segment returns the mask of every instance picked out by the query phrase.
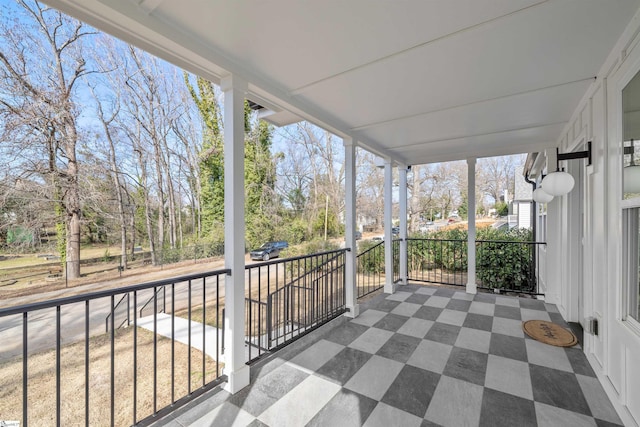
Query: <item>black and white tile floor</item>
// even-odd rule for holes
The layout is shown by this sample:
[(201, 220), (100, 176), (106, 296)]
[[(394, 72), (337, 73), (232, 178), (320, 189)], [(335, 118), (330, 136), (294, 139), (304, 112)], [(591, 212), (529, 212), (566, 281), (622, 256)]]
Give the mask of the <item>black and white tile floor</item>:
[(522, 332), (521, 321), (533, 319), (549, 320), (567, 326), (555, 306), (537, 300), (480, 293), (474, 296), (455, 289), (406, 284), (393, 295), (380, 295), (361, 305), (361, 314), (357, 319), (335, 321), (312, 333), (252, 368), (252, 384), (234, 396), (222, 391), (207, 394), (161, 421), (157, 425), (186, 426), (379, 426), (615, 426), (621, 422), (580, 348), (557, 348), (531, 339)]

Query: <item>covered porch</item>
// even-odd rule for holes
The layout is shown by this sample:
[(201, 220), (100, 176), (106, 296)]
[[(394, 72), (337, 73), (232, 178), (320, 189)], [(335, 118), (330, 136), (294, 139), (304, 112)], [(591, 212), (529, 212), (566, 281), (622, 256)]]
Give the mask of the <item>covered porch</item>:
[(522, 321), (532, 319), (549, 320), (568, 327), (555, 306), (532, 298), (503, 296), (490, 293), (468, 294), (459, 288), (410, 284), (401, 287), (392, 295), (379, 293), (360, 305), (360, 314), (356, 319), (339, 318), (251, 366), (251, 384), (235, 395), (221, 389), (212, 390), (170, 415), (157, 421), (155, 425), (182, 426), (250, 426), (267, 425), (290, 426), (390, 426), (470, 425), (491, 426), (611, 426), (622, 424), (580, 347), (563, 348), (550, 346), (529, 338), (522, 330)]
[[(626, 425), (636, 425), (640, 417), (639, 382), (640, 326), (625, 310), (628, 288), (622, 288), (621, 178), (620, 92), (640, 65), (638, 49), (639, 1), (509, 1), (409, 2), (402, 6), (367, 1), (320, 3), (280, 2), (171, 2), (160, 0), (49, 0), (51, 5), (220, 85), (224, 95), (225, 268), (219, 285), (225, 289), (225, 311), (220, 320), (224, 336), (224, 391), (205, 397), (197, 407), (165, 417), (160, 423), (218, 425), (232, 420), (242, 424), (326, 424), (344, 408), (361, 410), (357, 424), (386, 425), (401, 418), (407, 425), (458, 424), (616, 425), (622, 423), (610, 404), (609, 397)], [(258, 106), (262, 118), (280, 126), (306, 120), (342, 138), (345, 149), (345, 235), (342, 303), (346, 315), (250, 368), (245, 359), (245, 332), (252, 321), (246, 317), (243, 106), (246, 98)], [(394, 168), (398, 168), (399, 186), (405, 188), (410, 165), (465, 159), (468, 167), (468, 194), (475, 194), (475, 163), (478, 158), (519, 153), (540, 153), (533, 168), (537, 182), (557, 166), (556, 146), (564, 152), (579, 150), (593, 140), (593, 166), (572, 165), (568, 170), (580, 180), (579, 191), (552, 200), (543, 214), (549, 238), (540, 275), (546, 302), (481, 293), (476, 284), (474, 221), (469, 222), (466, 292), (407, 285), (407, 193), (400, 191), (398, 269), (394, 269), (392, 190)], [(358, 147), (380, 156), (385, 175), (385, 272), (384, 294), (362, 305), (357, 300), (355, 153)], [(585, 350), (544, 347), (520, 334), (519, 323), (531, 316), (601, 325), (585, 338)], [(468, 212), (475, 212), (474, 197), (469, 197)]]

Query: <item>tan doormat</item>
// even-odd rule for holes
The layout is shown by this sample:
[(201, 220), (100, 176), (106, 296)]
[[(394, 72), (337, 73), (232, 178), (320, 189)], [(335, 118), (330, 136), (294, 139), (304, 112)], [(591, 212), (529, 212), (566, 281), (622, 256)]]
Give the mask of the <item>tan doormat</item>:
[(578, 342), (576, 337), (573, 333), (557, 324), (541, 320), (531, 320), (523, 322), (523, 331), (532, 338), (547, 344), (563, 347), (569, 347), (574, 346)]

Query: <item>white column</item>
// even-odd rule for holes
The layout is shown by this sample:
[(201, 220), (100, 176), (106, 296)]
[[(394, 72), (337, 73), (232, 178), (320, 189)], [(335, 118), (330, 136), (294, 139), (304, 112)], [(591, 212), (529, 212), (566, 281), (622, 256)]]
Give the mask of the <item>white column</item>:
[(355, 236), (356, 226), (356, 145), (350, 137), (343, 140), (345, 152), (345, 248), (350, 250), (346, 253), (345, 274), (345, 303), (347, 311), (346, 316), (351, 317), (357, 317), (359, 313), (359, 308), (357, 303), (356, 270), (357, 245)]
[(406, 285), (407, 283), (407, 248), (408, 244), (407, 239), (407, 176), (408, 168), (403, 165), (398, 166), (399, 172), (399, 226), (400, 230), (399, 237), (401, 241), (400, 244), (400, 257), (399, 264), (401, 284)]
[(224, 190), (225, 246), (225, 268), (231, 270), (231, 275), (227, 275), (225, 282), (225, 360), (224, 373), (229, 377), (225, 389), (234, 394), (249, 384), (249, 368), (246, 364), (244, 346), (245, 316), (245, 224), (244, 201), (244, 103), (247, 83), (232, 75), (221, 80), (221, 88), (224, 94)]
[(472, 158), (467, 160), (468, 170), (468, 246), (467, 252), (468, 270), (468, 277), (466, 287), (466, 293), (475, 294), (477, 293), (476, 275), (476, 246), (475, 242), (476, 238), (476, 228), (475, 213), (476, 209), (475, 190), (475, 169), (476, 159)]
[(384, 166), (384, 236), (385, 258), (385, 279), (384, 292), (390, 294), (395, 292), (395, 285), (393, 281), (393, 253), (392, 230), (392, 207), (393, 203), (392, 192), (392, 164), (390, 159), (385, 159)]

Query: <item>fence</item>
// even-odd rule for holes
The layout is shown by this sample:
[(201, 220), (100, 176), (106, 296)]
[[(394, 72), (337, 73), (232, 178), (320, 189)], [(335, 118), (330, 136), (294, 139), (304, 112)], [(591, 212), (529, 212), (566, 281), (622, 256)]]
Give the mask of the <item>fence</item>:
[(452, 285), (465, 285), (467, 281), (467, 240), (457, 239), (435, 239), (409, 238), (407, 242), (407, 272), (409, 280)]
[[(546, 244), (542, 242), (476, 240), (476, 282), (480, 288), (497, 289), (514, 292), (531, 293), (537, 293), (537, 283), (535, 271), (535, 246)], [(461, 286), (467, 285), (467, 240), (459, 239), (438, 239), (410, 238), (407, 243), (408, 249), (408, 276), (410, 280)]]
[(385, 267), (384, 240), (358, 254), (356, 258), (356, 278), (357, 298), (361, 298), (374, 292), (384, 287), (385, 279), (384, 271)]
[(246, 291), (246, 342), (248, 346), (248, 360), (254, 361), (266, 353), (281, 347), (343, 313), (345, 309), (345, 250), (343, 249), (250, 265), (246, 267), (245, 275)]
[(393, 282), (395, 283), (399, 282), (401, 278), (400, 275), (400, 257), (401, 243), (401, 239), (396, 239), (392, 241), (393, 266)]
[(535, 258), (535, 254), (539, 245), (545, 245), (545, 242), (523, 242), (476, 240), (476, 275), (478, 284), (484, 288), (497, 289), (508, 291), (524, 293), (538, 293)]
[[(111, 255), (107, 253), (100, 257), (81, 259), (80, 264), (81, 272), (83, 276), (107, 273), (113, 273), (113, 276), (120, 275), (125, 271), (138, 269), (153, 265), (161, 267), (172, 264), (183, 262), (190, 262), (197, 263), (224, 254), (224, 248), (219, 244), (213, 245), (192, 245), (179, 248), (166, 248), (157, 250), (153, 252), (140, 250), (127, 254), (126, 269), (123, 264), (121, 255)], [(9, 268), (0, 269), (0, 288), (18, 284), (32, 284), (50, 282), (67, 281), (66, 272), (59, 257), (51, 255), (42, 255), (38, 258), (59, 261)]]
[[(191, 319), (196, 319), (203, 324), (217, 326), (222, 324), (223, 315), (220, 300), (221, 275), (229, 274), (227, 269), (132, 286), (19, 306), (0, 310), (0, 338), (3, 344), (0, 380), (3, 389), (16, 391), (4, 395), (6, 413), (1, 414), (4, 419), (20, 419), (20, 426), (49, 424), (64, 425), (98, 425), (147, 424), (222, 382), (220, 357), (222, 349), (219, 330), (210, 335), (203, 327), (192, 331)], [(141, 318), (137, 315), (144, 302), (155, 307), (149, 316)], [(116, 328), (125, 314), (131, 318), (132, 328)], [(159, 298), (168, 300), (165, 314), (159, 314), (158, 306), (166, 303)], [(108, 322), (108, 333), (104, 333), (104, 318)], [(186, 322), (177, 316), (186, 316)]]

